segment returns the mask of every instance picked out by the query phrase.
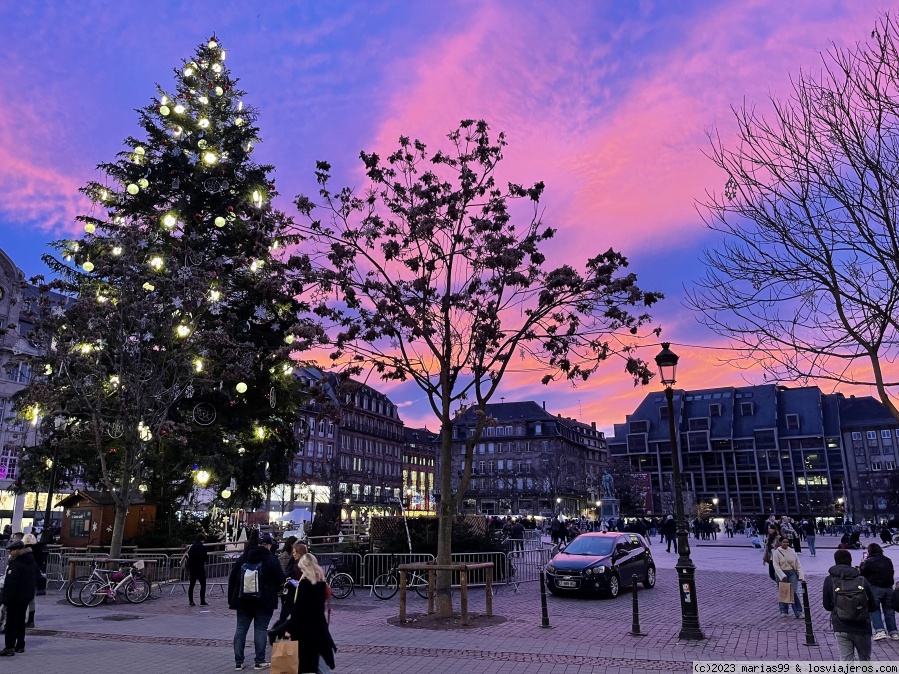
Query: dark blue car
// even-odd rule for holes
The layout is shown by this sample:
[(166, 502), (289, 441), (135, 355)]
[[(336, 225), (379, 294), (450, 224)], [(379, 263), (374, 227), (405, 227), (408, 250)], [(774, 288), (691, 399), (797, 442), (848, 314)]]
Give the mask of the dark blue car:
[(580, 535), (562, 551), (555, 555), (545, 569), (547, 587), (552, 594), (573, 593), (603, 593), (614, 598), (618, 596), (622, 587), (630, 586), (634, 575), (648, 589), (654, 588), (656, 581), (656, 570), (651, 551), (641, 535), (633, 533), (588, 533)]

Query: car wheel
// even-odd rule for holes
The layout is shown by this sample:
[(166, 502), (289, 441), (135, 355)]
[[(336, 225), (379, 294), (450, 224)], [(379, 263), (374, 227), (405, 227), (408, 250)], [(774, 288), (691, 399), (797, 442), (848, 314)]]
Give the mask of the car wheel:
[(655, 586), (656, 582), (656, 569), (654, 565), (650, 565), (647, 569), (645, 578), (643, 581), (643, 586), (647, 589), (651, 589)]
[(620, 592), (620, 581), (617, 575), (612, 574), (609, 580), (608, 589), (607, 594), (612, 598), (617, 598)]

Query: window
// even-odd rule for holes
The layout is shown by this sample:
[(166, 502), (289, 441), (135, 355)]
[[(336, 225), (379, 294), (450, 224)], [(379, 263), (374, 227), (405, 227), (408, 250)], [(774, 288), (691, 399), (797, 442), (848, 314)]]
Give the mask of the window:
[(884, 439), (890, 439), (892, 438), (892, 434), (891, 430), (887, 429), (883, 430), (881, 430), (881, 438)]
[(689, 430), (693, 431), (706, 430), (710, 429), (710, 422), (709, 418), (691, 418), (688, 422)]
[(884, 464), (884, 469), (888, 471), (893, 471), (895, 468), (895, 463), (892, 461), (886, 461)]
[(668, 408), (667, 406), (663, 406), (659, 408), (659, 416), (660, 420), (667, 420), (668, 418)]
[(868, 440), (876, 440), (877, 436), (877, 435), (876, 431), (866, 431), (866, 436)]
[(786, 414), (786, 421), (787, 429), (792, 430), (799, 430), (800, 426), (798, 414)]
[(505, 435), (510, 436), (514, 434), (513, 431), (513, 426), (509, 425), (505, 427)]
[(542, 435), (542, 426), (539, 422), (535, 424), (535, 434), (538, 435)]
[(647, 421), (635, 421), (630, 423), (630, 433), (647, 433), (649, 429)]
[(740, 408), (742, 416), (752, 416), (754, 409), (754, 404), (751, 402), (741, 402)]
[(722, 416), (722, 409), (720, 404), (714, 403), (709, 406), (709, 412), (710, 416), (714, 417), (718, 417)]
[(84, 510), (71, 510), (69, 516), (69, 525), (70, 529), (69, 533), (70, 537), (81, 538), (89, 538), (91, 529), (91, 510), (86, 509)]
[(852, 432), (851, 436), (852, 440), (861, 440), (861, 432)]
[(484, 473), (485, 469), (485, 461), (482, 460), (478, 462), (478, 472), (480, 473)]
[(871, 465), (871, 470), (874, 471), (880, 471), (882, 468), (882, 464), (879, 462), (872, 462)]

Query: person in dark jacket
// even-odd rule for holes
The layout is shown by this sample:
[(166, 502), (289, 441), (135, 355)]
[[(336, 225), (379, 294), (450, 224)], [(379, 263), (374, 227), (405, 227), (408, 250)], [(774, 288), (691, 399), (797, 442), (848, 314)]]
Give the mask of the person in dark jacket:
[[(278, 604), (278, 593), (286, 578), (278, 559), (270, 552), (269, 547), (273, 542), (269, 534), (264, 534), (261, 541), (258, 532), (254, 531), (248, 540), (246, 550), (236, 561), (229, 576), (228, 590), (229, 608), (237, 612), (237, 621), (233, 644), (236, 669), (243, 669), (246, 635), (252, 622), (254, 629), (255, 667), (259, 669), (267, 667), (270, 663), (266, 660), (267, 632), (269, 623)], [(259, 596), (252, 596), (245, 592), (244, 581), (247, 573), (244, 569), (244, 564), (258, 566)]]
[(286, 633), (294, 640), (298, 641), (299, 659), (299, 674), (315, 674), (320, 671), (319, 666), (320, 659), (331, 669), (335, 668), (334, 655), (336, 648), (329, 631), (326, 615), (326, 604), (328, 596), (328, 588), (325, 576), (314, 555), (307, 553), (300, 559), (298, 564), (302, 575), (296, 589), (297, 595), (292, 607)]
[(666, 519), (662, 524), (660, 528), (660, 532), (667, 544), (667, 552), (671, 552), (671, 547), (673, 542), (674, 548), (674, 552), (677, 553), (678, 551), (676, 536), (676, 523), (672, 515), (668, 515)]
[(875, 610), (871, 612), (870, 616), (874, 632), (873, 640), (887, 639), (888, 635), (895, 640), (899, 640), (899, 631), (897, 627), (893, 601), (894, 568), (892, 560), (884, 555), (882, 547), (874, 542), (867, 546), (868, 557), (861, 564), (859, 568), (861, 575), (865, 577), (871, 586), (871, 590), (877, 604)]
[(17, 653), (25, 653), (25, 630), (26, 614), (29, 603), (34, 599), (36, 592), (38, 570), (31, 549), (17, 540), (8, 546), (9, 556), (2, 597), (2, 604), (6, 607), (7, 615), (5, 634), (5, 648), (0, 652), (0, 656), (13, 656)]
[(208, 552), (205, 546), (206, 535), (200, 532), (196, 537), (195, 541), (189, 547), (186, 553), (189, 578), (189, 606), (195, 606), (194, 599), (194, 590), (197, 582), (199, 581), (200, 589), (200, 604), (204, 606), (208, 605), (206, 599), (206, 571), (205, 566), (208, 559)]
[(856, 580), (864, 588), (867, 599), (869, 613), (874, 611), (877, 605), (869, 583), (852, 564), (851, 553), (847, 550), (839, 549), (834, 552), (834, 565), (829, 570), (829, 576), (824, 580), (823, 593), (823, 607), (831, 613), (831, 622), (836, 640), (840, 648), (842, 662), (853, 661), (856, 652), (860, 661), (865, 662), (870, 660), (872, 644), (871, 621), (869, 614), (859, 621), (851, 622), (841, 620), (834, 611), (835, 605), (834, 581), (843, 579), (848, 580)]

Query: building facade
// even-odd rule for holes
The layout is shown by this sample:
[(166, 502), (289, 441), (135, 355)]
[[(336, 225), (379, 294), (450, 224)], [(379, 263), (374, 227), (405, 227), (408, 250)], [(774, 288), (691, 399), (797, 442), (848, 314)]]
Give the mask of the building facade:
[[(838, 517), (846, 512), (845, 503), (870, 488), (866, 478), (848, 458), (847, 441), (856, 433), (865, 433), (865, 448), (869, 432), (877, 434), (878, 451), (884, 451), (880, 434), (889, 429), (894, 439), (895, 422), (888, 423), (886, 409), (872, 398), (846, 400), (841, 394), (825, 394), (817, 387), (790, 388), (774, 385), (674, 391), (674, 410), (684, 485), (697, 503), (716, 504), (713, 509), (718, 515), (809, 515)], [(671, 509), (671, 454), (665, 393), (650, 393), (624, 424), (616, 424), (614, 437), (608, 441), (611, 455), (628, 459), (636, 472), (650, 473), (658, 514)]]
[(17, 418), (12, 408), (12, 398), (31, 381), (32, 374), (27, 359), (38, 354), (38, 348), (27, 338), (32, 329), (38, 293), (25, 282), (24, 275), (4, 252), (0, 249), (0, 523), (11, 523), (14, 530), (21, 531), (23, 518), (31, 521), (35, 513), (43, 513), (46, 494), (15, 495), (10, 491), (19, 477), (19, 464), (22, 448), (35, 443), (35, 427), (22, 418)]
[(877, 522), (888, 521), (899, 517), (899, 471), (897, 467), (897, 447), (899, 443), (899, 423), (878, 400), (870, 397), (840, 396), (841, 433), (843, 444), (847, 449), (847, 462), (848, 482), (851, 487), (844, 496), (845, 511), (850, 518)]
[(300, 369), (297, 375), (308, 388), (317, 391), (316, 399), (309, 403), (297, 431), (301, 448), (294, 462), (291, 479), (300, 484), (299, 497), (302, 502), (331, 503), (340, 505), (345, 518), (397, 510), (402, 496), (403, 476), (404, 428), (396, 407), (387, 396), (364, 384), (350, 380), (341, 382), (335, 375), (309, 367)]
[[(462, 504), (462, 512), (489, 515), (577, 515), (590, 507), (598, 492), (601, 476), (601, 465), (607, 455), (604, 435), (591, 425), (550, 413), (534, 401), (488, 404), (486, 410), (489, 421), (474, 449), (471, 481)], [(474, 432), (476, 417), (472, 408), (457, 416), (453, 428), (453, 457), (452, 476), (453, 488), (457, 489), (463, 472), (466, 441)]]
[(436, 510), (434, 497), (436, 465), (439, 435), (430, 431), (426, 428), (406, 428), (404, 429), (403, 472), (403, 486), (404, 506), (408, 513), (418, 515), (435, 514)]

